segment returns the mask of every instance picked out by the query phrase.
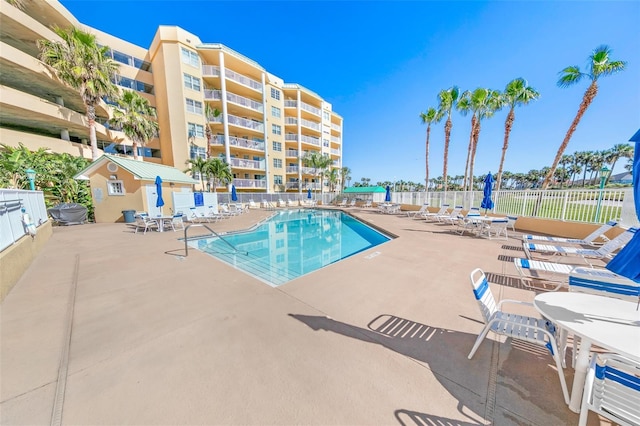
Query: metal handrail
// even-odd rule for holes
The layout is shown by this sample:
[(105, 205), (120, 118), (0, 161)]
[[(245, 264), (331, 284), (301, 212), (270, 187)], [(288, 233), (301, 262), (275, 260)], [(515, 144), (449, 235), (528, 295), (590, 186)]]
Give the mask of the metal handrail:
[[(239, 250), (216, 232), (209, 227), (205, 224), (198, 223), (196, 224), (191, 224), (187, 225), (184, 229), (185, 253), (185, 257), (189, 256), (188, 255), (188, 242), (189, 240), (187, 234), (188, 229), (192, 227), (204, 227), (210, 231), (212, 235), (214, 235), (231, 247), (236, 253), (243, 253), (248, 256), (248, 252), (243, 252)], [(200, 236), (198, 238), (208, 237), (206, 236)]]

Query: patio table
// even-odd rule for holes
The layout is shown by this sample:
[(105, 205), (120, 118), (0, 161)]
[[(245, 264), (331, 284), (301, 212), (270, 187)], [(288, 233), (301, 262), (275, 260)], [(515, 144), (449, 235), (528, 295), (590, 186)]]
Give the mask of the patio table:
[(535, 308), (546, 318), (553, 322), (563, 329), (581, 337), (580, 345), (578, 350), (569, 408), (576, 413), (580, 411), (581, 401), (588, 366), (591, 345), (595, 344), (616, 353), (640, 362), (640, 312), (637, 308), (637, 304), (633, 302), (591, 294), (572, 292), (546, 293), (536, 296), (533, 303)]
[(165, 223), (167, 220), (169, 221), (173, 220), (173, 216), (167, 216), (159, 215), (151, 218), (158, 224), (158, 231), (160, 232), (164, 232), (164, 227)]

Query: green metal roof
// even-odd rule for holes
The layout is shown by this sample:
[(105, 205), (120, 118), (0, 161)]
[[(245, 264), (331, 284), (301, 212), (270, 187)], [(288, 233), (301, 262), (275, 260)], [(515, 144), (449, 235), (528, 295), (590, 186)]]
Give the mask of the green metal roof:
[(374, 193), (384, 193), (386, 192), (385, 188), (384, 188), (380, 186), (374, 186), (370, 187), (349, 187), (344, 189), (343, 193), (367, 193), (365, 194)]
[(156, 176), (160, 176), (163, 182), (169, 182), (189, 184), (198, 184), (199, 182), (190, 177), (181, 171), (173, 167), (115, 156), (104, 154), (91, 164), (76, 175), (74, 179), (89, 179), (89, 175), (106, 162), (112, 162), (129, 172), (138, 180), (155, 181)]

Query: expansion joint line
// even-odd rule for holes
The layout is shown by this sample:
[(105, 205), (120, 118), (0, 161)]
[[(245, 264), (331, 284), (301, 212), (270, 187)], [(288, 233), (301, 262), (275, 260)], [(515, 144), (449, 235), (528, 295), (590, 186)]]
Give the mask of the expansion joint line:
[(67, 305), (66, 320), (66, 328), (63, 337), (56, 389), (50, 425), (53, 426), (60, 426), (62, 421), (62, 416), (68, 372), (69, 357), (69, 353), (71, 341), (72, 329), (75, 305), (80, 257), (76, 254), (73, 276)]

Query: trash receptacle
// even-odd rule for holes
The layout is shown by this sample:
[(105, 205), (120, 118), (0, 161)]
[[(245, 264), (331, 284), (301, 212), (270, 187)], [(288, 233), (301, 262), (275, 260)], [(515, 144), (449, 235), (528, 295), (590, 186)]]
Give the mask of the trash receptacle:
[(127, 223), (134, 223), (135, 221), (135, 210), (123, 210), (122, 213), (124, 217), (124, 222)]

